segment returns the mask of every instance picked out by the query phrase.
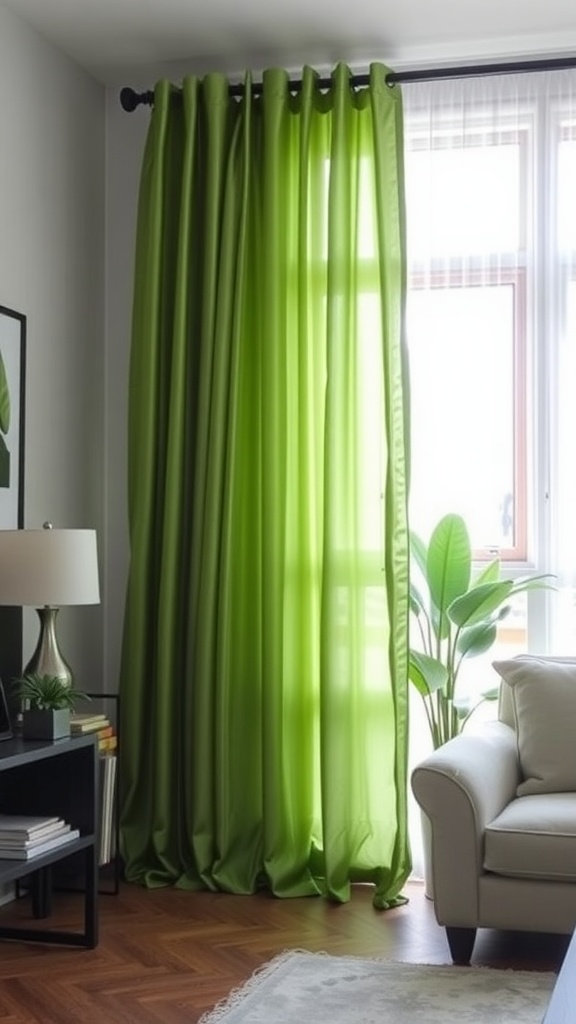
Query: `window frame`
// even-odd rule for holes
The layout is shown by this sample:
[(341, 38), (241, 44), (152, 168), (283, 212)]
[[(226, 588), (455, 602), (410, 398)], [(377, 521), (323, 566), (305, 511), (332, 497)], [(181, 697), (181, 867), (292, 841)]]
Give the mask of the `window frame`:
[[(528, 103), (519, 124), (495, 126), (491, 115), (485, 114), (480, 103), (478, 110), (470, 117), (463, 132), (448, 107), (439, 116), (431, 138), (425, 135), (417, 114), (407, 122), (405, 130), (407, 152), (430, 152), (452, 148), (465, 149), (492, 144), (496, 146), (516, 144), (519, 152), (518, 182), (519, 224), (518, 246), (516, 252), (504, 251), (458, 253), (454, 260), (444, 257), (425, 261), (417, 257), (411, 262), (409, 250), (407, 272), (408, 292), (422, 289), (512, 285), (514, 290), (512, 350), (513, 370), (512, 402), (513, 408), (513, 529), (514, 543), (509, 547), (487, 546), (473, 549), (473, 560), (482, 565), (496, 557), (516, 570), (530, 563), (530, 539), (535, 533), (531, 520), (538, 521), (538, 511), (531, 499), (530, 476), (531, 469), (529, 437), (532, 426), (529, 420), (529, 397), (531, 393), (529, 373), (536, 341), (530, 332), (529, 304), (533, 303), (533, 282), (527, 272), (530, 248), (533, 243), (530, 233), (530, 204), (533, 155), (537, 133), (536, 112)], [(461, 143), (454, 147), (455, 136)], [(463, 256), (467, 265), (462, 269)]]

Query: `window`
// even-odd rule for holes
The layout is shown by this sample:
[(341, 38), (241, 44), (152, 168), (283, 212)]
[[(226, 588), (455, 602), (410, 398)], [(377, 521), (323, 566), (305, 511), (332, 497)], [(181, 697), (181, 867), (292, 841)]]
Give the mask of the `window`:
[(410, 514), (412, 527), (425, 538), (444, 512), (459, 511), (468, 523), (478, 563), (499, 554), (508, 575), (533, 570), (557, 574), (557, 591), (532, 593), (502, 625), (498, 651), (531, 650), (564, 652), (576, 648), (576, 533), (570, 526), (576, 514), (576, 474), (571, 453), (576, 430), (576, 201), (573, 184), (576, 174), (576, 74), (567, 71), (464, 81), (424, 83), (404, 86), (409, 279), (407, 334), (411, 373), (412, 471)]
[[(498, 549), (506, 576), (531, 572), (555, 573), (555, 590), (522, 594), (499, 630), (496, 644), (485, 656), (467, 661), (460, 689), (477, 692), (498, 682), (490, 661), (528, 651), (572, 655), (576, 650), (576, 468), (573, 453), (576, 421), (576, 72), (561, 72), (403, 85), (409, 277), (407, 328), (411, 381), (412, 473), (410, 512), (411, 526), (427, 540), (431, 528), (444, 512), (461, 511), (469, 525), (478, 565)], [(431, 743), (418, 696), (411, 691), (410, 764), (421, 759)], [(410, 801), (410, 833), (415, 874), (422, 873), (419, 809)], [(481, 713), (495, 715), (492, 704)]]
[(507, 112), (499, 129), (488, 120), (484, 104), (463, 121), (449, 104), (437, 118), (438, 124), (425, 136), (416, 116), (407, 131), (407, 206), (410, 295), (408, 305), (408, 336), (412, 382), (413, 438), (412, 514), (425, 536), (445, 511), (460, 511), (468, 522), (478, 559), (492, 558), (496, 551), (505, 561), (527, 560), (527, 510), (526, 391), (527, 301), (526, 276), (528, 237), (526, 210), (531, 117), (524, 111), (513, 127)]

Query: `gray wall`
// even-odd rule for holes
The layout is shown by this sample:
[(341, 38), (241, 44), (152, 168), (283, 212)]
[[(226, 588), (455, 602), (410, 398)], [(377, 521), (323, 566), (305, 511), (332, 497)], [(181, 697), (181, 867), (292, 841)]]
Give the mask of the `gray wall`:
[[(97, 528), (102, 566), (106, 560), (104, 458), (104, 187), (105, 89), (15, 16), (0, 7), (0, 303), (27, 315), (27, 356), (25, 472), (25, 527), (39, 527), (46, 518), (61, 527)], [(59, 616), (61, 647), (83, 688), (100, 689), (103, 677), (103, 606), (62, 609)], [(24, 623), (24, 659), (31, 653), (38, 633), (35, 611), (26, 609)]]

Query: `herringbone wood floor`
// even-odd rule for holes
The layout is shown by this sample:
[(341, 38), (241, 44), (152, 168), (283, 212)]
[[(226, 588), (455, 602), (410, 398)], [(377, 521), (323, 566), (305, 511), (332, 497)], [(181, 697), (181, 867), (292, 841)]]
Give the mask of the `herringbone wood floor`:
[[(123, 883), (119, 895), (100, 897), (100, 944), (95, 951), (17, 942), (0, 942), (0, 1024), (190, 1024), (271, 957), (289, 948), (427, 963), (450, 963), (444, 932), (435, 923), (433, 908), (418, 882), (406, 886), (407, 906), (381, 913), (372, 907), (372, 888), (356, 885), (351, 901), (337, 906), (318, 898), (280, 900), (266, 895), (246, 896), (206, 893), (187, 893), (171, 889), (148, 891)], [(479, 932), (473, 962), (490, 966), (557, 971), (567, 946), (568, 937), (485, 932)], [(57, 892), (50, 922), (69, 929), (81, 927), (81, 896)], [(0, 910), (3, 920), (31, 916), (27, 898)]]

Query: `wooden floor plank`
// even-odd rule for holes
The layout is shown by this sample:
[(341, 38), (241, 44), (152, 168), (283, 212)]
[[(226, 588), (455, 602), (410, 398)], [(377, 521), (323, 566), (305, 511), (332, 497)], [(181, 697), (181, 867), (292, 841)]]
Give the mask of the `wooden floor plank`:
[[(372, 887), (355, 885), (350, 902), (339, 906), (314, 897), (279, 900), (265, 894), (241, 896), (213, 893), (190, 893), (174, 889), (145, 890), (122, 882), (119, 895), (100, 897), (100, 945), (94, 950), (13, 942), (0, 942), (0, 1024), (195, 1024), (202, 1014), (244, 981), (262, 964), (284, 950), (298, 948), (329, 953), (426, 963), (451, 963), (444, 932), (435, 922), (432, 903), (425, 897), (421, 883), (407, 885), (408, 905), (384, 912), (373, 909)], [(479, 933), (472, 962), (489, 966), (558, 971), (569, 937), (485, 931)], [(83, 901), (79, 894), (55, 893), (51, 924), (68, 930), (79, 927)], [(2, 921), (30, 922), (31, 908), (26, 898), (1, 909)]]

